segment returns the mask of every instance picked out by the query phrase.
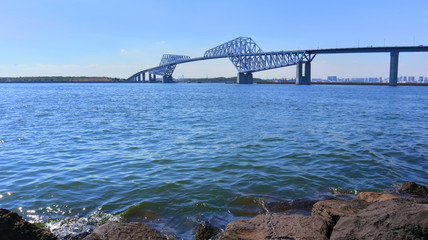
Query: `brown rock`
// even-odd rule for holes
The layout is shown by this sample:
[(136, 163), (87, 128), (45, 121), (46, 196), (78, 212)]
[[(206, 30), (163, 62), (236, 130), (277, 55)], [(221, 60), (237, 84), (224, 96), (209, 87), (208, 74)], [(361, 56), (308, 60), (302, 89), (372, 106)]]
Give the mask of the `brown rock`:
[(265, 207), (267, 211), (272, 213), (277, 212), (294, 212), (292, 211), (298, 212), (299, 210), (305, 212), (310, 213), (313, 206), (317, 201), (318, 200), (299, 199), (299, 200), (279, 202), (270, 202), (265, 204)]
[(153, 228), (142, 223), (136, 222), (130, 223), (108, 223), (101, 226), (95, 229), (93, 233), (83, 239), (84, 240), (137, 240), (135, 239), (142, 240), (164, 240), (169, 239), (165, 235)]
[(327, 223), (322, 219), (318, 217), (298, 215), (289, 215), (274, 213), (275, 214), (260, 215), (248, 220), (239, 220), (229, 223), (226, 227), (225, 232), (217, 240), (236, 240), (241, 239), (250, 240), (273, 239), (299, 239), (306, 240), (313, 239), (319, 240), (328, 239), (327, 234)]
[(369, 206), (369, 203), (359, 200), (354, 199), (352, 200), (326, 200), (315, 203), (312, 209), (312, 216), (317, 216), (322, 218), (326, 221), (328, 226), (327, 229), (327, 237), (330, 237), (333, 228), (340, 218), (344, 216), (353, 216), (357, 214), (360, 210), (364, 209)]
[(422, 185), (420, 185), (414, 182), (406, 182), (400, 186), (399, 191), (400, 191), (413, 195), (424, 196), (428, 195), (428, 188)]
[(30, 223), (26, 221), (20, 216), (16, 213), (5, 209), (0, 209), (0, 239), (3, 240), (55, 240), (58, 238), (52, 234), (49, 230), (40, 228), (35, 225)]
[(219, 233), (220, 233), (220, 229), (217, 228), (213, 226), (208, 222), (204, 222), (200, 224), (199, 224), (196, 229), (195, 232), (195, 240), (208, 240)]
[(333, 218), (333, 219), (337, 218), (337, 219), (343, 216), (352, 216), (357, 214), (360, 210), (364, 209), (369, 206), (369, 203), (356, 199), (351, 200), (326, 200), (315, 203), (312, 209), (312, 216), (319, 216), (329, 221)]
[(397, 196), (389, 193), (385, 193), (367, 192), (360, 192), (356, 197), (356, 199), (365, 201), (370, 203), (383, 201), (392, 199), (396, 198), (400, 198)]
[(332, 240), (359, 239), (375, 239), (379, 240), (402, 239), (427, 239), (428, 233), (428, 199), (404, 199), (398, 198), (374, 203), (362, 210), (356, 216), (345, 216), (340, 218), (333, 230), (331, 237)]

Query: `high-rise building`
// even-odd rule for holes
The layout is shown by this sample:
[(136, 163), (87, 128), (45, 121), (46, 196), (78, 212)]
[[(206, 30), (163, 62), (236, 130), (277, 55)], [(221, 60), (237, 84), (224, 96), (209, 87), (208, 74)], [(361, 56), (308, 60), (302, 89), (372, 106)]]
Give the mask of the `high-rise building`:
[(407, 82), (407, 77), (405, 76), (400, 76), (399, 78), (399, 82)]
[(337, 82), (337, 76), (328, 76), (327, 78), (328, 82)]

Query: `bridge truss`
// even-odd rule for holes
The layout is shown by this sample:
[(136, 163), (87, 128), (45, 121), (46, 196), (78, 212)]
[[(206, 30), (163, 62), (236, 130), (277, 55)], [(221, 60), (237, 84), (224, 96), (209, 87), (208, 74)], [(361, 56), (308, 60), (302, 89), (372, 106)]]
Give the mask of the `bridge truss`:
[(189, 62), (213, 59), (218, 58), (228, 58), (232, 62), (239, 73), (249, 73), (295, 65), (299, 62), (306, 61), (311, 61), (315, 55), (313, 54), (306, 54), (305, 51), (288, 51), (264, 52), (250, 37), (239, 37), (237, 38), (222, 44), (206, 51), (203, 57), (195, 58), (191, 58), (188, 56), (182, 55), (164, 54), (160, 62), (159, 66), (142, 71), (135, 74), (129, 78), (137, 78), (146, 72), (157, 75), (161, 75), (165, 78), (172, 79), (172, 75), (177, 64)]

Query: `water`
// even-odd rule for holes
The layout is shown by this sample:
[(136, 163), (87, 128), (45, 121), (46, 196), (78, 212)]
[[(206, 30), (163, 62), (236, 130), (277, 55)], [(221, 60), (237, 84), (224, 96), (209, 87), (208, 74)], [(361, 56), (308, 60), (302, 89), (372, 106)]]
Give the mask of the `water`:
[(132, 207), (127, 219), (144, 221), (178, 237), (189, 238), (196, 224), (205, 219), (221, 226), (234, 219), (249, 216), (257, 212), (255, 202), (315, 198), (333, 188), (362, 191), (388, 189), (394, 184), (411, 180), (428, 186), (428, 87), (347, 86), (314, 85), (308, 86), (280, 85), (177, 84), (0, 84), (0, 207), (18, 211), (27, 218), (38, 221), (47, 219), (89, 215), (95, 212), (118, 213)]

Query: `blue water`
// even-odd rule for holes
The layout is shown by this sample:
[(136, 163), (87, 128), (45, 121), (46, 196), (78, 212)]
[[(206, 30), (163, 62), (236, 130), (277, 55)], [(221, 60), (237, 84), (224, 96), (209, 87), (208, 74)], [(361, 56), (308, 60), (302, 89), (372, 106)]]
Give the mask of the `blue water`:
[(87, 84), (0, 84), (0, 207), (18, 211), (29, 219), (40, 220), (70, 216), (84, 216), (96, 211), (118, 213), (138, 204), (138, 211), (131, 217), (149, 222), (167, 232), (186, 238), (200, 220), (208, 220), (222, 226), (231, 220), (247, 215), (245, 205), (253, 199), (267, 201), (303, 198), (315, 198), (333, 188), (361, 191), (389, 189), (394, 184), (411, 180), (428, 186), (428, 87), (351, 86), (315, 85), (306, 86), (286, 85), (179, 84)]

